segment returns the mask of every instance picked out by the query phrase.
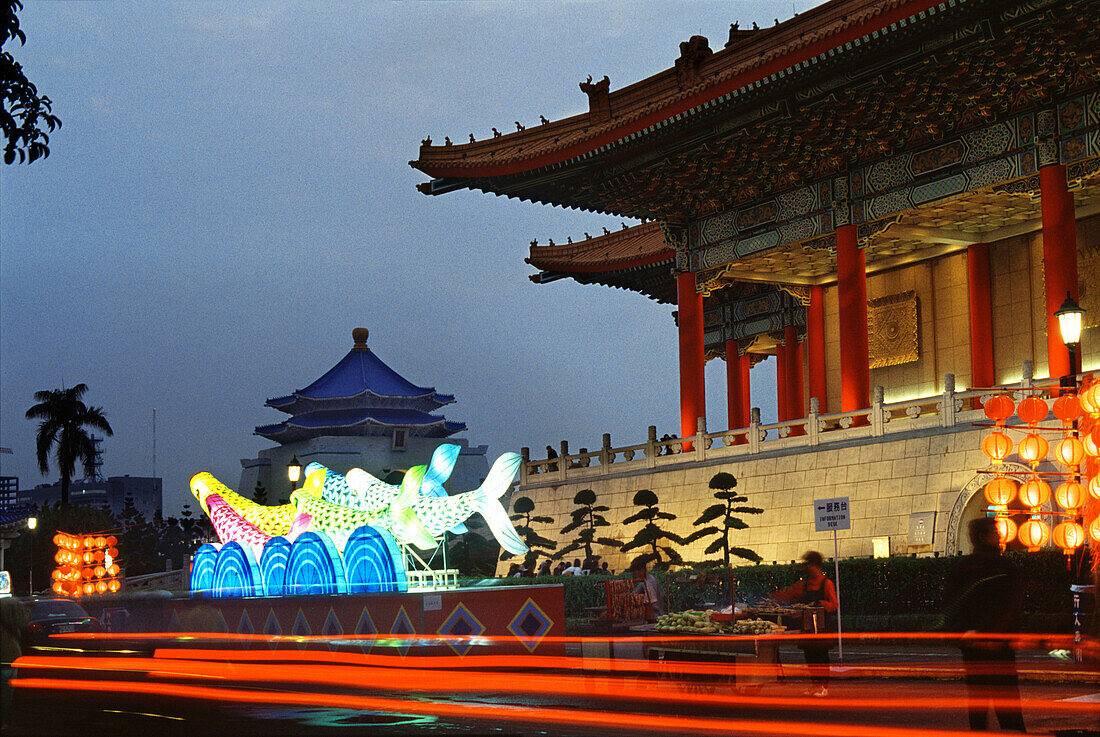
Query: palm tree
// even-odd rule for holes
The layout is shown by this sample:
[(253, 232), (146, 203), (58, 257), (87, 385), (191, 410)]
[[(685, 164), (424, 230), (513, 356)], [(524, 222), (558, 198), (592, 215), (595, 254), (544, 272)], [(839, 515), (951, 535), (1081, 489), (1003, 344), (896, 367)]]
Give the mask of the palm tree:
[(41, 420), (36, 435), (37, 459), (41, 473), (45, 476), (49, 471), (49, 457), (52, 451), (55, 456), (61, 481), (61, 508), (68, 508), (70, 483), (78, 462), (84, 467), (86, 475), (91, 476), (95, 473), (96, 452), (91, 433), (86, 428), (102, 432), (109, 436), (114, 434), (102, 408), (88, 406), (81, 400), (88, 387), (82, 383), (67, 389), (42, 390), (35, 392), (34, 397), (37, 403), (26, 411), (26, 418)]

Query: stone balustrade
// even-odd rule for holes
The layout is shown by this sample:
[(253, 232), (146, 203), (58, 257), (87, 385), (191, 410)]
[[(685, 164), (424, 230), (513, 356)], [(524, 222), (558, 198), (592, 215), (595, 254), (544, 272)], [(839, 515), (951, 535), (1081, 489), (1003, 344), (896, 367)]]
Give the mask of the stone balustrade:
[(549, 484), (610, 473), (613, 465), (616, 471), (656, 468), (671, 464), (712, 459), (748, 460), (758, 453), (802, 446), (810, 447), (864, 438), (871, 438), (938, 427), (970, 426), (985, 419), (981, 408), (986, 398), (1000, 392), (1010, 391), (1018, 401), (1033, 387), (1033, 363), (1024, 361), (1021, 381), (995, 387), (956, 392), (954, 374), (945, 374), (942, 394), (886, 404), (882, 386), (875, 387), (870, 407), (856, 411), (820, 414), (818, 398), (811, 398), (808, 417), (768, 424), (761, 424), (759, 408), (752, 408), (749, 427), (707, 432), (705, 419), (700, 418), (696, 436), (659, 441), (655, 426), (649, 426), (647, 442), (614, 448), (609, 434), (603, 434), (601, 449), (571, 453), (567, 441), (561, 441), (559, 458), (532, 461), (528, 447), (522, 449), (521, 486)]

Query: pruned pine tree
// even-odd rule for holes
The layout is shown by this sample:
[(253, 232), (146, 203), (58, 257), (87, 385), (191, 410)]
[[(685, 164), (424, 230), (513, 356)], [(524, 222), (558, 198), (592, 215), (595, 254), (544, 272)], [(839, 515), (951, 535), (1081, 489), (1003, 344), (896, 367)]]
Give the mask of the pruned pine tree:
[(561, 531), (561, 535), (567, 535), (575, 531), (579, 531), (576, 537), (564, 547), (557, 551), (551, 558), (560, 559), (583, 548), (585, 552), (585, 560), (593, 559), (592, 544), (598, 544), (619, 549), (623, 544), (620, 540), (604, 537), (596, 538), (596, 528), (611, 526), (602, 513), (609, 511), (610, 507), (596, 504), (597, 498), (593, 490), (589, 489), (579, 490), (573, 500), (576, 507), (571, 513), (571, 520)]
[[(706, 508), (693, 524), (696, 528), (704, 524), (708, 526), (695, 530), (687, 539), (688, 543), (707, 537), (716, 536), (705, 550), (705, 554), (710, 555), (722, 550), (725, 567), (730, 567), (731, 555), (754, 562), (761, 562), (761, 557), (751, 549), (730, 544), (730, 531), (747, 529), (749, 525), (736, 515), (745, 514), (763, 514), (763, 509), (742, 505), (749, 500), (744, 496), (733, 490), (737, 485), (737, 480), (733, 475), (726, 472), (719, 472), (709, 481), (709, 487), (716, 492), (712, 495), (720, 502)], [(721, 525), (708, 524), (720, 519)]]
[[(541, 550), (543, 555), (549, 556), (551, 551), (557, 547), (557, 542), (539, 535), (532, 527), (532, 523), (545, 524), (551, 524), (555, 521), (552, 517), (532, 515), (535, 508), (534, 501), (524, 495), (516, 499), (513, 504), (514, 514), (509, 517), (515, 523), (515, 530), (531, 551), (525, 557), (525, 563), (531, 566)], [(513, 556), (505, 550), (501, 555), (500, 559), (505, 560)]]
[(633, 496), (633, 505), (643, 508), (636, 513), (625, 518), (624, 524), (630, 524), (641, 521), (645, 523), (636, 533), (633, 539), (623, 545), (620, 549), (623, 553), (640, 548), (650, 547), (650, 552), (644, 556), (647, 561), (663, 562), (662, 551), (670, 564), (679, 565), (683, 563), (682, 555), (670, 544), (683, 545), (688, 542), (685, 538), (661, 527), (657, 521), (670, 521), (676, 519), (676, 514), (660, 511), (658, 498), (651, 490), (641, 489)]

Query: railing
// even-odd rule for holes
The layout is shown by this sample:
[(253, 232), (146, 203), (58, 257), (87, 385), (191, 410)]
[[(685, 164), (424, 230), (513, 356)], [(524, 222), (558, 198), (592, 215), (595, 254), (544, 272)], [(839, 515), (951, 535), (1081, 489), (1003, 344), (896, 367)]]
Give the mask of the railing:
[(752, 408), (750, 426), (708, 433), (704, 419), (700, 418), (696, 435), (686, 438), (658, 439), (655, 426), (649, 426), (646, 443), (613, 448), (610, 434), (604, 434), (600, 450), (570, 453), (567, 441), (561, 441), (559, 457), (531, 461), (529, 448), (523, 448), (520, 484), (551, 483), (612, 473), (612, 469), (627, 471), (689, 461), (704, 461), (710, 458), (736, 458), (784, 448), (821, 445), (834, 442), (942, 427), (969, 425), (984, 418), (981, 408), (988, 396), (1007, 391), (1011, 392), (1017, 401), (1034, 390), (1033, 363), (1024, 361), (1021, 381), (996, 387), (956, 392), (954, 374), (945, 374), (942, 394), (899, 402), (885, 403), (883, 387), (875, 387), (870, 407), (856, 411), (820, 414), (818, 398), (811, 398), (808, 417), (768, 424), (760, 423), (760, 408)]

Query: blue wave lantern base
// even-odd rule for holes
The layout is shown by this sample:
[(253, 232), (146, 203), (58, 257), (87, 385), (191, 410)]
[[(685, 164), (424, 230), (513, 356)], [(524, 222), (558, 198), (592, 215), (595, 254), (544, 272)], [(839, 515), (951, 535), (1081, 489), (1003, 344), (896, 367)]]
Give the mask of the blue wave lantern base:
[(231, 541), (223, 545), (205, 544), (194, 554), (190, 581), (192, 593), (216, 597), (240, 597), (382, 592), (405, 592), (408, 588), (404, 557), (392, 535), (386, 529), (364, 525), (351, 533), (342, 555), (325, 532), (310, 531), (301, 534), (292, 542), (282, 537), (272, 537), (264, 546), (258, 563), (249, 547)]

